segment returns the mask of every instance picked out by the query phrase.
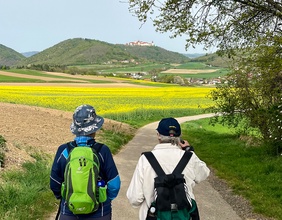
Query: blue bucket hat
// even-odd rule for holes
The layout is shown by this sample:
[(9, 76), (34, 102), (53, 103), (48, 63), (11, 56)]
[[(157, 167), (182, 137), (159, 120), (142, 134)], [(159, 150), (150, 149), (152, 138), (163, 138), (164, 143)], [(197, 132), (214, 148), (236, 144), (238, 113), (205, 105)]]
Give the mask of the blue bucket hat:
[(165, 136), (170, 136), (179, 137), (181, 134), (181, 129), (180, 125), (176, 119), (172, 118), (165, 118), (160, 121), (157, 129), (158, 133)]
[(95, 110), (92, 106), (88, 105), (80, 105), (82, 106), (78, 106), (74, 112), (73, 117), (73, 121), (70, 127), (71, 132), (77, 136), (83, 136), (91, 134), (95, 132), (101, 128), (104, 122), (104, 118), (96, 114)]

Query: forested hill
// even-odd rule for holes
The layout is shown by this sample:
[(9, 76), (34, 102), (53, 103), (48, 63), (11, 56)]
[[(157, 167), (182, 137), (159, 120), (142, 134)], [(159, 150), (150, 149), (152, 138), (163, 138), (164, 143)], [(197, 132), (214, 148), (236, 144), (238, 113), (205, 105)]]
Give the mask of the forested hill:
[(229, 59), (226, 55), (224, 56), (219, 56), (215, 53), (211, 53), (213, 54), (207, 54), (203, 56), (197, 57), (192, 59), (193, 62), (201, 62), (211, 66), (218, 67), (228, 68), (232, 62), (234, 62), (235, 61), (230, 58)]
[(30, 57), (26, 58), (21, 62), (17, 65), (39, 64), (58, 65), (76, 65), (99, 64), (117, 61), (133, 60), (137, 62), (158, 62), (177, 63), (186, 62), (190, 60), (183, 55), (178, 53), (168, 51), (159, 47), (155, 46), (133, 46), (117, 45), (108, 43), (101, 41), (89, 39), (79, 38), (74, 39), (69, 39), (59, 43), (45, 50)]
[(10, 48), (5, 46), (1, 44), (0, 45), (0, 67), (3, 66), (10, 66), (14, 65), (25, 58), (23, 55)]
[(172, 52), (156, 46), (135, 46), (123, 45), (119, 45), (123, 50), (129, 52), (130, 54), (139, 58), (158, 62), (165, 63), (184, 63), (190, 60), (191, 59), (182, 54), (176, 52)]

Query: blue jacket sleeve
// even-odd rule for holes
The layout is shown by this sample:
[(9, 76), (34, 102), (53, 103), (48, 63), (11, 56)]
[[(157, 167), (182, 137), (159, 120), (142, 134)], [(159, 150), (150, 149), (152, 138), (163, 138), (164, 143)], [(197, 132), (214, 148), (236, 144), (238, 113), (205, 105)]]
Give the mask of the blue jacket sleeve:
[(53, 192), (55, 196), (57, 199), (61, 199), (61, 186), (64, 179), (64, 172), (66, 164), (66, 159), (68, 155), (67, 150), (67, 145), (65, 144), (59, 147), (56, 153), (53, 163), (51, 171), (50, 180), (50, 188)]
[(117, 176), (113, 179), (111, 179), (110, 182), (109, 180), (107, 185), (108, 187), (108, 196), (110, 200), (112, 200), (117, 197), (120, 187), (121, 183), (119, 175)]

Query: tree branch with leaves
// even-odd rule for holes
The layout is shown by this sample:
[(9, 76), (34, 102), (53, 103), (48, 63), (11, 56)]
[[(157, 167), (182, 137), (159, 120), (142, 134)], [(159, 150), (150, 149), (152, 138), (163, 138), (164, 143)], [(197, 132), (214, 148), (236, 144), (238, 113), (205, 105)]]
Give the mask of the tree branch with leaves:
[(186, 48), (192, 45), (199, 44), (204, 44), (205, 48), (215, 45), (222, 51), (232, 51), (235, 49), (254, 45), (257, 39), (272, 36), (281, 35), (282, 4), (281, 1), (269, 0), (258, 0), (254, 1), (240, 0), (171, 0), (164, 1), (147, 0), (129, 0), (129, 8), (130, 12), (136, 15), (141, 22), (145, 22), (149, 19), (153, 20), (156, 31), (163, 32), (172, 32), (171, 37), (186, 36)]

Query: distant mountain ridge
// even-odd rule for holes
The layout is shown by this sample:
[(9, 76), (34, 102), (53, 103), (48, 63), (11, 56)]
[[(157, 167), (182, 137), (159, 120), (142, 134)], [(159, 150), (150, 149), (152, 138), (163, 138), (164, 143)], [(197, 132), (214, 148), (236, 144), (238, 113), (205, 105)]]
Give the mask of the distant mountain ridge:
[(26, 57), (29, 57), (34, 55), (40, 52), (41, 51), (32, 51), (28, 52), (20, 53)]
[(194, 58), (201, 57), (205, 55), (205, 53), (191, 53), (193, 54), (190, 53), (188, 54), (183, 54), (183, 55), (192, 59)]

